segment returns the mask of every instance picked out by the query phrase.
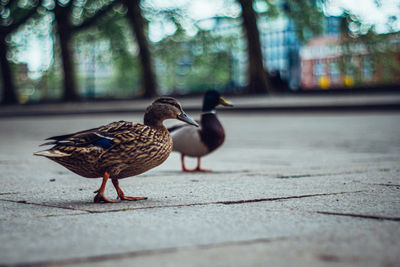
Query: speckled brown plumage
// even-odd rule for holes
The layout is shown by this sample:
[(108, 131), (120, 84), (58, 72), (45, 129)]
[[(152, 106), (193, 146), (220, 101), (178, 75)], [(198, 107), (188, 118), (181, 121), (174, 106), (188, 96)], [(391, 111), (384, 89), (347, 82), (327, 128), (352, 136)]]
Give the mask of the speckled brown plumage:
[(123, 193), (116, 180), (140, 174), (163, 163), (168, 157), (172, 149), (172, 140), (167, 129), (162, 125), (165, 119), (175, 118), (197, 126), (183, 111), (180, 105), (174, 98), (166, 97), (162, 97), (153, 102), (146, 110), (144, 118), (144, 124), (122, 121), (115, 122), (95, 128), (70, 134), (51, 137), (46, 140), (52, 140), (42, 145), (54, 145), (53, 148), (35, 153), (35, 155), (44, 156), (62, 165), (75, 173), (84, 177), (91, 178), (103, 177), (103, 183), (101, 188), (97, 192), (102, 195), (96, 199), (111, 202), (103, 196), (105, 184), (108, 178), (111, 178), (120, 198)]
[[(103, 177), (104, 172), (108, 172), (112, 178), (120, 179), (140, 174), (163, 163), (169, 155), (172, 149), (172, 139), (165, 128), (155, 128), (142, 124), (123, 121), (111, 123), (107, 125), (67, 137), (62, 141), (70, 141), (70, 143), (60, 142), (49, 151), (55, 150), (70, 155), (63, 157), (48, 157), (52, 160), (62, 165), (81, 176), (89, 178)], [(103, 148), (92, 144), (96, 139), (100, 138), (99, 135), (110, 139), (113, 143), (110, 148)]]

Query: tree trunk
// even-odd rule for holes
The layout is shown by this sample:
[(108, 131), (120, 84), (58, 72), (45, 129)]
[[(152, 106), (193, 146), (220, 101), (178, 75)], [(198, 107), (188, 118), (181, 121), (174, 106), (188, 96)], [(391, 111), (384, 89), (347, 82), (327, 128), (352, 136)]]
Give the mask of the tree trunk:
[(138, 45), (139, 49), (139, 55), (141, 64), (142, 76), (143, 87), (144, 91), (142, 96), (146, 98), (150, 98), (157, 95), (157, 86), (155, 73), (149, 47), (149, 43), (146, 36), (145, 32), (145, 28), (144, 19), (141, 12), (140, 4), (140, 0), (123, 0), (124, 4), (127, 8), (128, 12), (128, 19), (130, 23)]
[(75, 74), (75, 69), (73, 59), (73, 48), (71, 48), (71, 36), (70, 32), (66, 32), (60, 31), (59, 34), (59, 39), (61, 51), (61, 54), (63, 70), (64, 75), (63, 80), (63, 89), (64, 87), (63, 96), (63, 101), (76, 101), (80, 99), (77, 93), (77, 90)]
[(13, 77), (9, 61), (7, 59), (7, 52), (6, 35), (1, 34), (3, 35), (0, 35), (0, 59), (2, 79), (3, 94), (2, 103), (7, 104), (18, 104), (16, 92), (16, 87), (13, 80)]
[(241, 14), (246, 35), (247, 41), (248, 63), (248, 83), (247, 87), (249, 93), (268, 93), (272, 94), (274, 91), (269, 81), (269, 76), (267, 70), (263, 64), (263, 59), (261, 47), (260, 36), (257, 24), (256, 14), (253, 8), (253, 0), (236, 0), (240, 3), (242, 10)]
[(77, 94), (77, 90), (75, 74), (74, 60), (74, 54), (72, 46), (71, 48), (72, 31), (68, 17), (69, 16), (67, 8), (59, 8), (55, 13), (55, 19), (57, 24), (57, 28), (58, 38), (60, 46), (63, 72), (63, 101), (75, 101), (79, 100), (79, 95)]

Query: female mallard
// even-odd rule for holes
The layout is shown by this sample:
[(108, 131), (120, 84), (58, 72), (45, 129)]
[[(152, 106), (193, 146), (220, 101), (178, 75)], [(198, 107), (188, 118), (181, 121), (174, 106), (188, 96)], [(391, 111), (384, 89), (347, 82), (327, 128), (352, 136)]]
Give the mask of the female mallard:
[(177, 119), (192, 125), (199, 125), (186, 115), (178, 101), (170, 97), (161, 97), (154, 101), (146, 110), (144, 117), (144, 124), (123, 121), (115, 122), (96, 128), (65, 135), (51, 137), (45, 140), (53, 140), (42, 145), (56, 145), (50, 149), (34, 153), (34, 155), (46, 157), (60, 164), (79, 175), (88, 178), (94, 178), (103, 177), (101, 187), (95, 193), (94, 202), (118, 202), (108, 199), (104, 194), (106, 183), (110, 177), (120, 200), (136, 200), (147, 199), (143, 197), (131, 197), (125, 196), (119, 185), (118, 179), (124, 178), (140, 174), (163, 163), (168, 157), (172, 149), (172, 140), (168, 130), (163, 126), (163, 121), (167, 119)]
[[(200, 123), (200, 128), (188, 127), (185, 125), (180, 125), (169, 128), (173, 141), (173, 150), (181, 153), (181, 163), (183, 172), (204, 171), (210, 171), (201, 168), (201, 158), (215, 150), (224, 143), (225, 135), (224, 129), (216, 115), (216, 107), (220, 104), (224, 106), (233, 106), (231, 103), (223, 98), (217, 90), (208, 90), (205, 95), (203, 102), (202, 113)], [(197, 166), (194, 170), (189, 170), (185, 167), (184, 156), (197, 157)]]

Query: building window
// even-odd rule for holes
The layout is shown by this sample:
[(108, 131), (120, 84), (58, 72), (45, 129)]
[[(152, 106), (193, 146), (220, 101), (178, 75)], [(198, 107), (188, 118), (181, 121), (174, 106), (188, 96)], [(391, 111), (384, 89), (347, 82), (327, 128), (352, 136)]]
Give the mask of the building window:
[(338, 84), (340, 81), (340, 73), (337, 61), (334, 61), (329, 64), (330, 69), (330, 74), (331, 82), (334, 84)]
[(316, 61), (313, 65), (313, 71), (314, 77), (313, 81), (314, 85), (318, 85), (320, 75), (321, 77), (323, 73), (323, 71), (322, 73), (323, 67), (323, 66), (322, 62), (318, 61)]
[(366, 57), (367, 58), (364, 58), (362, 66), (362, 79), (366, 81), (368, 81), (372, 80), (373, 74), (373, 68), (372, 63), (370, 59)]
[(324, 75), (325, 71), (324, 73), (324, 63), (321, 61), (316, 61), (314, 65), (314, 71), (313, 69), (314, 74), (317, 78), (323, 75)]

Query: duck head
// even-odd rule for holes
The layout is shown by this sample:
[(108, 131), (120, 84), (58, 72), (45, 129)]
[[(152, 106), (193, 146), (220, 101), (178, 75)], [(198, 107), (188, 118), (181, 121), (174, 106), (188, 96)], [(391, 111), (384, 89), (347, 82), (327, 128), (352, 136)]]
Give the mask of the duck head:
[(150, 126), (158, 127), (162, 126), (163, 121), (167, 119), (177, 119), (189, 124), (193, 125), (198, 127), (199, 125), (184, 112), (182, 108), (180, 103), (174, 98), (170, 97), (161, 97), (157, 99), (146, 109), (144, 117), (144, 124)]
[(208, 90), (205, 94), (203, 101), (203, 106), (202, 111), (205, 112), (213, 111), (219, 105), (227, 106), (229, 107), (233, 107), (233, 104), (229, 101), (222, 97), (218, 91), (216, 90)]

